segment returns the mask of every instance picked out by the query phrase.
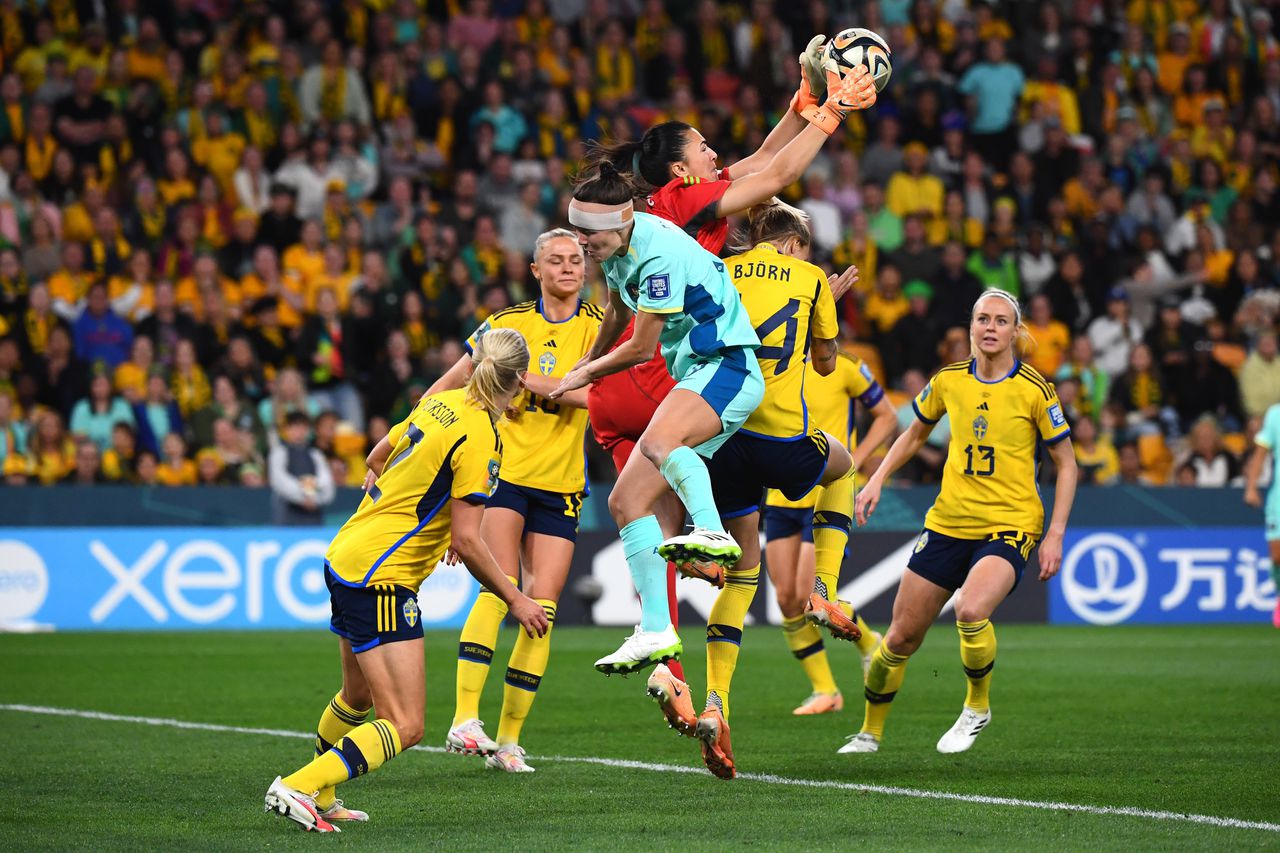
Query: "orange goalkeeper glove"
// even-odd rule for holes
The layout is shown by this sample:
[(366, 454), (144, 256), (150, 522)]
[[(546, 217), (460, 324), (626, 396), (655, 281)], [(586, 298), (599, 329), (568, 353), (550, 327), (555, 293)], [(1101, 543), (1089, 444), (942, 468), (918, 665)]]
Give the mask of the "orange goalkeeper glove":
[(820, 106), (808, 106), (801, 113), (802, 117), (828, 134), (832, 134), (846, 118), (848, 111), (866, 109), (875, 104), (877, 96), (873, 78), (864, 66), (855, 66), (843, 79), (835, 70), (828, 69), (826, 74), (828, 87), (826, 101)]
[(820, 34), (813, 37), (803, 53), (799, 55), (799, 63), (802, 71), (800, 85), (791, 101), (790, 108), (798, 114), (803, 114), (803, 110), (809, 107), (816, 107), (826, 94), (827, 80), (823, 64), (823, 51), (826, 41), (825, 35)]

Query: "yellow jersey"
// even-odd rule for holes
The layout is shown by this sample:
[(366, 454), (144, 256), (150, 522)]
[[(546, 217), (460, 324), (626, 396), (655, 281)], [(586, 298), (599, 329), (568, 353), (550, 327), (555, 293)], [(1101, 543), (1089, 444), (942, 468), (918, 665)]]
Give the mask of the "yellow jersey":
[(765, 382), (764, 399), (741, 428), (744, 433), (768, 438), (790, 440), (809, 434), (809, 415), (805, 400), (805, 368), (811, 336), (822, 339), (835, 339), (839, 333), (835, 305), (824, 273), (817, 266), (783, 254), (766, 242), (727, 260), (728, 270), (762, 345), (755, 351)]
[[(585, 435), (588, 422), (587, 410), (548, 400), (525, 389), (512, 403), (517, 417), (502, 421), (500, 429), (505, 450), (502, 479), (514, 485), (566, 494), (586, 492), (585, 461)], [(513, 328), (524, 336), (530, 351), (529, 372), (555, 378), (564, 377), (590, 349), (596, 338), (603, 315), (602, 308), (580, 299), (576, 312), (567, 320), (553, 323), (543, 315), (541, 298), (497, 312), (486, 319), (466, 341), (465, 348), (470, 354), (481, 336), (491, 328)]]
[[(825, 377), (817, 373), (810, 361), (805, 367), (805, 396), (814, 426), (842, 441), (851, 452), (856, 445), (854, 402), (859, 401), (870, 410), (884, 397), (884, 392), (865, 363), (861, 359), (840, 353), (837, 358), (835, 370)], [(766, 500), (768, 506), (791, 508), (810, 508), (816, 505), (818, 489), (814, 488), (804, 497), (795, 501), (788, 500), (777, 490), (769, 490)]]
[(934, 424), (945, 414), (950, 416), (951, 436), (940, 492), (924, 523), (928, 528), (956, 538), (977, 539), (1011, 528), (1038, 536), (1042, 533), (1044, 512), (1036, 481), (1041, 444), (1050, 445), (1070, 436), (1070, 429), (1054, 388), (1034, 369), (1019, 361), (1003, 379), (986, 383), (975, 376), (974, 359), (944, 366), (912, 402), (916, 416), (926, 423)]
[(331, 542), (325, 556), (328, 567), (344, 585), (359, 587), (388, 583), (418, 589), (444, 555), (451, 539), (451, 498), (484, 503), (496, 485), (501, 457), (501, 440), (487, 412), (466, 398), (466, 389), (457, 389), (421, 399), (406, 420), (393, 427), (387, 437), (393, 448), (381, 475)]

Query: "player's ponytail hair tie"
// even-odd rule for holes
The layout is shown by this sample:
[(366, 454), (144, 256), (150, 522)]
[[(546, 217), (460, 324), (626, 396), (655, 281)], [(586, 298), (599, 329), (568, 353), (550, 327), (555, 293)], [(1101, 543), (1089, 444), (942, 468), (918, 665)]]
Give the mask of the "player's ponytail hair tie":
[(495, 421), (500, 418), (505, 408), (504, 398), (519, 387), (521, 372), (527, 370), (530, 356), (527, 343), (519, 331), (508, 328), (492, 328), (483, 333), (477, 340), (472, 355), (473, 370), (466, 384), (467, 397), (484, 408)]
[(631, 161), (631, 171), (632, 175), (639, 176), (641, 175), (641, 155), (642, 153), (641, 146), (638, 145)]
[(593, 231), (612, 231), (624, 229), (632, 222), (634, 215), (634, 207), (631, 201), (613, 204), (580, 200), (576, 197), (570, 201), (568, 208), (568, 218), (571, 225), (584, 230)]

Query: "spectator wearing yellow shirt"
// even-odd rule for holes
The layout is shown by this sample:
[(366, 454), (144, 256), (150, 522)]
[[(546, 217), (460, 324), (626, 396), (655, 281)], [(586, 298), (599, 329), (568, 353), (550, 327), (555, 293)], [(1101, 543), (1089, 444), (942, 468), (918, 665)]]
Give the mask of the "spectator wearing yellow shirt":
[(1183, 90), (1185, 71), (1197, 60), (1191, 51), (1190, 28), (1184, 21), (1180, 20), (1172, 23), (1169, 27), (1166, 47), (1157, 56), (1157, 78), (1161, 87), (1167, 95), (1173, 96)]
[(306, 287), (299, 277), (281, 272), (278, 255), (271, 245), (260, 245), (255, 250), (253, 260), (253, 270), (241, 279), (241, 297), (247, 304), (266, 298), (273, 298), (278, 301), (276, 307), (280, 326), (289, 329), (300, 327), (305, 309)]
[(1175, 96), (1173, 104), (1173, 116), (1176, 124), (1188, 132), (1203, 120), (1206, 103), (1215, 98), (1222, 100), (1223, 96), (1220, 92), (1208, 89), (1206, 72), (1203, 66), (1193, 65), (1188, 67), (1184, 77), (1184, 84), (1181, 92)]
[(945, 194), (943, 216), (928, 224), (929, 243), (934, 246), (941, 246), (952, 241), (959, 242), (970, 250), (981, 246), (984, 234), (984, 227), (982, 222), (976, 218), (968, 215), (963, 195), (957, 190), (952, 190)]
[(1225, 164), (1235, 145), (1236, 133), (1227, 120), (1224, 100), (1213, 96), (1204, 102), (1203, 121), (1192, 129), (1190, 138), (1192, 153), (1196, 158), (1209, 158), (1220, 164)]
[(219, 294), (227, 305), (239, 306), (242, 302), (238, 282), (222, 274), (213, 255), (205, 254), (197, 255), (191, 275), (178, 280), (175, 289), (175, 299), (180, 309), (188, 313), (198, 322), (205, 321), (205, 295), (212, 292)]
[(158, 484), (165, 486), (195, 486), (197, 479), (196, 463), (186, 457), (186, 442), (178, 432), (171, 432), (164, 437), (162, 446), (164, 458), (157, 468), (156, 477)]
[(97, 277), (109, 277), (117, 275), (124, 271), (125, 265), (132, 253), (132, 248), (122, 235), (118, 216), (112, 207), (103, 207), (94, 214), (94, 231), (87, 245), (87, 267)]
[(23, 146), (25, 167), (37, 184), (42, 184), (51, 173), (55, 157), (60, 148), (52, 133), (52, 114), (48, 105), (37, 103), (31, 107), (27, 123), (27, 134)]
[(150, 338), (144, 335), (136, 335), (131, 344), (130, 358), (116, 367), (113, 376), (113, 387), (132, 407), (142, 403), (146, 394), (148, 377), (154, 365), (154, 345)]
[(928, 155), (928, 148), (922, 142), (909, 142), (904, 149), (904, 171), (896, 172), (890, 179), (886, 189), (886, 207), (900, 218), (912, 213), (920, 214), (929, 224), (943, 213), (944, 187), (940, 179), (925, 171)]
[(341, 245), (336, 243), (329, 243), (323, 251), (323, 267), (320, 273), (311, 277), (307, 283), (305, 309), (308, 314), (315, 313), (318, 294), (325, 289), (332, 291), (338, 301), (339, 311), (346, 312), (349, 301), (352, 284), (356, 276), (347, 272), (347, 261), (345, 253)]
[(233, 177), (239, 165), (247, 143), (243, 136), (228, 129), (225, 116), (216, 109), (208, 114), (206, 134), (202, 137), (194, 139), (191, 146), (192, 156), (196, 164), (207, 170), (217, 182), (219, 188), (225, 197), (234, 197)]
[(190, 418), (193, 413), (208, 404), (212, 398), (210, 385), (205, 371), (197, 361), (194, 343), (190, 339), (184, 338), (178, 341), (175, 347), (174, 363), (170, 386), (174, 401), (183, 417)]
[(69, 322), (75, 321), (83, 309), (84, 300), (90, 286), (95, 280), (94, 276), (84, 268), (85, 255), (83, 245), (73, 242), (63, 244), (61, 256), (63, 265), (49, 278), (48, 284), (54, 312)]
[(105, 29), (100, 21), (92, 20), (87, 23), (81, 32), (82, 43), (71, 51), (69, 57), (69, 70), (73, 73), (81, 67), (88, 67), (94, 70), (97, 80), (102, 81), (106, 79), (108, 67), (112, 53), (112, 47), (107, 42)]
[(1075, 91), (1057, 80), (1057, 58), (1052, 55), (1044, 55), (1039, 58), (1037, 66), (1037, 77), (1026, 84), (1022, 92), (1021, 119), (1025, 123), (1033, 116), (1033, 106), (1039, 104), (1039, 118), (1057, 117), (1067, 134), (1075, 135), (1081, 133), (1081, 124), (1078, 101)]
[(195, 199), (197, 193), (196, 186), (191, 177), (190, 165), (186, 155), (180, 148), (171, 148), (165, 156), (165, 176), (156, 181), (156, 189), (163, 204), (169, 207), (177, 206), (183, 202)]
[(1068, 214), (1079, 222), (1087, 222), (1097, 214), (1099, 209), (1098, 198), (1106, 183), (1102, 162), (1096, 158), (1088, 158), (1082, 165), (1079, 175), (1068, 180), (1062, 191)]
[(596, 49), (595, 64), (598, 97), (626, 102), (634, 98), (636, 89), (636, 62), (627, 39), (627, 34), (618, 18), (610, 18)]
[(302, 283), (304, 290), (308, 289), (311, 278), (321, 274), (324, 270), (323, 237), (322, 225), (314, 220), (309, 220), (303, 223), (299, 237), (300, 242), (285, 250), (282, 261), (285, 274), (295, 277)]
[(1024, 359), (1043, 376), (1049, 377), (1056, 376), (1065, 360), (1071, 344), (1071, 334), (1065, 324), (1053, 317), (1051, 300), (1043, 293), (1037, 293), (1030, 301), (1029, 320), (1027, 327), (1034, 342)]
[(879, 269), (875, 287), (866, 299), (863, 312), (870, 329), (872, 339), (878, 341), (883, 340), (903, 316), (908, 313), (910, 307), (908, 300), (901, 291), (902, 280), (900, 271), (893, 264), (885, 263)]
[(1099, 437), (1097, 427), (1089, 417), (1080, 417), (1072, 426), (1072, 446), (1076, 457), (1081, 483), (1091, 485), (1110, 485), (1114, 483), (1119, 470), (1119, 461), (1117, 452), (1109, 439)]

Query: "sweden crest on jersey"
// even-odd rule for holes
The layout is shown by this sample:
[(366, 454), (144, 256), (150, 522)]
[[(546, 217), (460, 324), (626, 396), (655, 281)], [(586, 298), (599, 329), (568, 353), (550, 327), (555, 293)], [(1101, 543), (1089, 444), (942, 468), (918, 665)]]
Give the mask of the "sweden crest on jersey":
[(980, 440), (984, 439), (989, 427), (989, 423), (985, 416), (980, 415), (972, 422), (972, 427), (973, 433), (976, 439)]
[(554, 370), (557, 362), (556, 356), (548, 351), (544, 351), (538, 359), (538, 367), (543, 376), (550, 376)]

